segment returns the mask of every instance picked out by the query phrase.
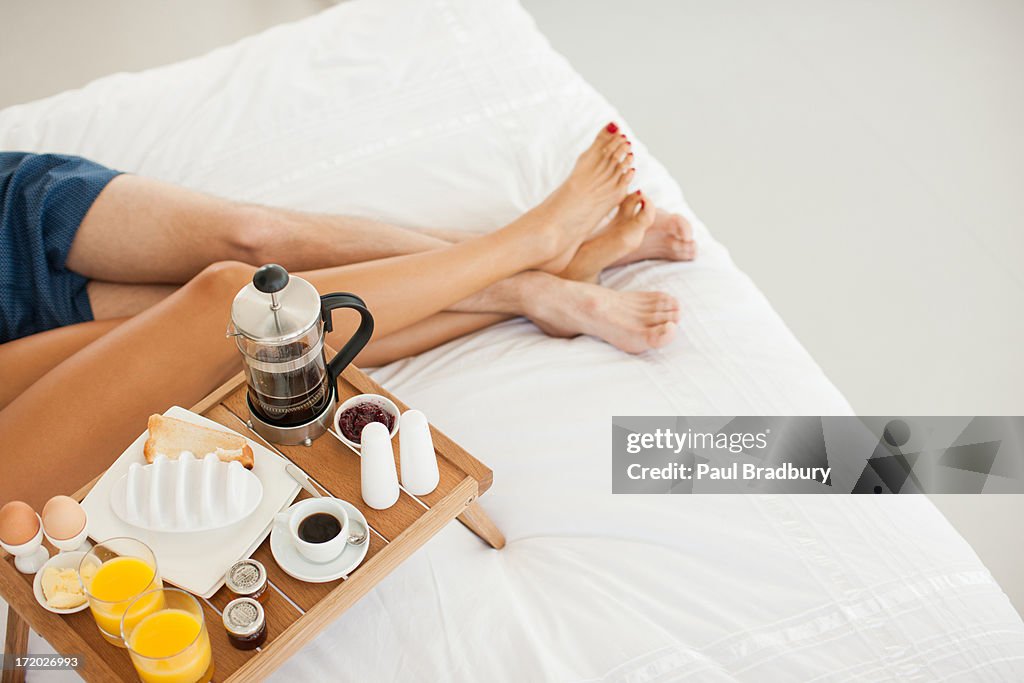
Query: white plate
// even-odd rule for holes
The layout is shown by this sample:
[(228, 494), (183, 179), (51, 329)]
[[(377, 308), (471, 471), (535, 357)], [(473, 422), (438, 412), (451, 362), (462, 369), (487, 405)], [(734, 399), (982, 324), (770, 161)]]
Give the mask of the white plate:
[(302, 556), (295, 547), (286, 526), (277, 523), (272, 530), (270, 539), (272, 553), (276, 562), (285, 573), (298, 580), (313, 583), (324, 583), (344, 577), (356, 568), (363, 560), (367, 554), (372, 538), (366, 519), (360, 511), (348, 502), (341, 500), (350, 518), (359, 522), (367, 529), (368, 539), (360, 546), (348, 545), (336, 559), (326, 563), (313, 563)]
[[(156, 556), (160, 573), (165, 582), (206, 598), (212, 596), (223, 584), (224, 574), (232, 564), (245, 557), (249, 557), (269, 534), (275, 515), (293, 501), (300, 487), (285, 471), (286, 460), (258, 441), (246, 438), (256, 457), (252, 473), (260, 479), (263, 489), (262, 501), (251, 515), (228, 527), (186, 534), (147, 530), (132, 526), (120, 519), (112, 510), (110, 498), (115, 483), (126, 474), (132, 463), (147, 464), (142, 450), (149, 432), (143, 432), (121, 455), (100, 479), (82, 503), (88, 515), (90, 537), (98, 541), (120, 536), (134, 537), (148, 545)], [(224, 431), (232, 431), (222, 425), (180, 407), (171, 407), (164, 415)]]
[(237, 462), (222, 462), (212, 453), (199, 460), (191, 452), (183, 452), (178, 460), (171, 460), (160, 454), (150, 465), (130, 464), (127, 473), (114, 484), (110, 499), (112, 510), (124, 521), (139, 528), (164, 532), (195, 532), (221, 528), (236, 523), (254, 512), (262, 500), (263, 488), (259, 478)]
[(77, 570), (82, 559), (88, 553), (84, 551), (76, 551), (74, 552), (62, 552), (50, 558), (36, 574), (33, 583), (33, 589), (36, 600), (44, 609), (53, 613), (64, 615), (80, 612), (88, 607), (88, 599), (76, 608), (60, 609), (50, 607), (47, 603), (41, 585), (43, 572), (49, 567), (70, 568)]

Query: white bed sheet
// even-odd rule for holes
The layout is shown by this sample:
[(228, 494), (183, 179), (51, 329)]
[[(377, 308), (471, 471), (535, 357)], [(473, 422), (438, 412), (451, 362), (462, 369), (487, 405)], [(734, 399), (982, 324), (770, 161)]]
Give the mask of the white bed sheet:
[[(492, 552), (457, 524), (442, 533), (279, 671), (278, 679), (377, 681), (567, 681), (1005, 679), (1024, 678), (1024, 624), (972, 550), (924, 498), (741, 496), (610, 496), (610, 416), (616, 414), (848, 414), (850, 408), (756, 289), (688, 208), (677, 185), (641, 144), (636, 144), (639, 185), (663, 207), (688, 214), (698, 227), (701, 257), (693, 264), (644, 263), (613, 271), (604, 281), (613, 288), (668, 290), (684, 304), (680, 336), (670, 347), (631, 358), (593, 339), (547, 339), (528, 323), (515, 320), (376, 371), (375, 376), (495, 469), (495, 486), (482, 502), (510, 540), (503, 552)], [(516, 2), (358, 0), (186, 62), (138, 74), (110, 76), (79, 90), (0, 112), (0, 148), (79, 153), (113, 166), (234, 198), (305, 209), (369, 216), (405, 225), (488, 230), (529, 209), (562, 179), (597, 127), (619, 115), (549, 46)]]

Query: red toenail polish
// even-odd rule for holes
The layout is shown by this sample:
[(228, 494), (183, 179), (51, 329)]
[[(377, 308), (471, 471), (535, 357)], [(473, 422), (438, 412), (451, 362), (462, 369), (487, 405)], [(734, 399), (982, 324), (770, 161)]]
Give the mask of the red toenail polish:
[(630, 168), (630, 172), (635, 172), (636, 169), (632, 167)]
[(642, 193), (642, 191), (638, 189), (636, 192), (636, 195), (640, 196)]
[(645, 207), (645, 201), (643, 200), (641, 200), (639, 206), (641, 210)]
[(614, 133), (618, 132), (619, 128), (618, 127), (614, 122), (610, 122), (606, 127), (607, 132), (614, 134)]

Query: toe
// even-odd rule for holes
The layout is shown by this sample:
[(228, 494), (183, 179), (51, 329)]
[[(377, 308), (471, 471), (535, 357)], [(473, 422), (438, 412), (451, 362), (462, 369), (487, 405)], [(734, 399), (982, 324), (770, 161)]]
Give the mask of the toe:
[(631, 220), (637, 216), (639, 207), (643, 201), (642, 192), (638, 190), (631, 193), (620, 203), (618, 211), (618, 216)]
[(622, 173), (616, 182), (616, 186), (620, 191), (624, 191), (632, 181), (636, 172), (636, 168), (630, 168)]
[(634, 156), (631, 151), (618, 161), (617, 166), (619, 174), (624, 174), (630, 169), (634, 167)]
[(681, 260), (687, 261), (694, 260), (697, 254), (697, 244), (693, 241), (682, 243), (680, 251), (681, 251)]
[(681, 239), (688, 242), (693, 240), (693, 228), (689, 221), (683, 216), (679, 214), (673, 214), (672, 217), (674, 230), (677, 236)]
[(616, 137), (605, 144), (603, 151), (606, 158), (612, 161), (616, 161), (620, 160), (625, 156), (629, 154), (631, 150), (631, 145), (627, 140), (621, 137)]
[(661, 311), (679, 311), (679, 302), (672, 296), (663, 292), (654, 292), (654, 305), (656, 310)]
[(678, 322), (679, 318), (678, 311), (668, 310), (658, 310), (651, 314), (648, 320), (648, 325), (660, 324), (668, 322), (672, 322), (673, 323)]
[(613, 121), (608, 123), (599, 130), (595, 139), (596, 143), (604, 144), (616, 138), (621, 139), (622, 134), (618, 124)]
[(661, 348), (670, 343), (675, 337), (677, 326), (675, 322), (665, 322), (650, 328), (647, 333), (647, 342), (651, 348)]
[[(610, 123), (598, 131), (593, 142), (581, 156), (586, 155), (590, 156), (599, 163), (605, 160), (608, 147), (623, 140), (616, 124)], [(615, 132), (610, 131), (614, 127)]]
[(697, 249), (697, 243), (694, 241), (688, 241), (674, 240), (668, 245), (668, 252), (667, 257), (672, 260), (679, 261), (690, 261), (696, 259)]
[(637, 190), (635, 194), (640, 198), (639, 207), (640, 209), (637, 215), (637, 219), (642, 223), (645, 228), (652, 226), (656, 218), (657, 210), (652, 201), (642, 196), (641, 191)]

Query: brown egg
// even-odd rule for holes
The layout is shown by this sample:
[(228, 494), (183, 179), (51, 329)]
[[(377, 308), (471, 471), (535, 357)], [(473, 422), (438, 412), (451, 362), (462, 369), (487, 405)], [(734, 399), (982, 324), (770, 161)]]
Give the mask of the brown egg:
[(27, 504), (21, 501), (11, 501), (0, 508), (0, 540), (6, 544), (12, 546), (20, 545), (32, 540), (39, 530), (39, 518), (33, 509)]
[(59, 495), (50, 499), (43, 508), (41, 516), (45, 533), (52, 539), (63, 540), (73, 538), (83, 529), (86, 523), (86, 513), (79, 503), (69, 496)]

